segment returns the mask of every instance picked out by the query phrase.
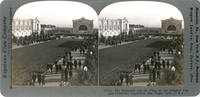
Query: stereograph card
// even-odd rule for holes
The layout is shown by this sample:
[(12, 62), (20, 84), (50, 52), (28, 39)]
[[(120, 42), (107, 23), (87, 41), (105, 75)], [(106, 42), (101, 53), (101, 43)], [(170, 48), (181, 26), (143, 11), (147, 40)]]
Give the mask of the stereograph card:
[(128, 97), (137, 96), (198, 96), (200, 91), (199, 59), (200, 29), (200, 1), (196, 0), (126, 0), (68, 0), (4, 0), (1, 3), (0, 17), (1, 15), (1, 54), (1, 92), (2, 96), (53, 96), (51, 97), (60, 96), (113, 96), (111, 97), (122, 96)]

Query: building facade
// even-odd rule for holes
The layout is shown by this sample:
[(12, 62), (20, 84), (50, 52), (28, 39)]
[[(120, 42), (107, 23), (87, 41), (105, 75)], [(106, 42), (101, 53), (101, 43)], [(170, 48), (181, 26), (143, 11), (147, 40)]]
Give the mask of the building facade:
[(19, 38), (19, 37), (23, 36), (22, 37), (31, 35), (32, 33), (36, 33), (40, 34), (41, 29), (40, 24), (40, 22), (38, 18), (37, 17), (34, 19), (27, 19), (29, 20), (21, 19), (17, 19), (19, 18), (13, 19), (12, 26), (12, 32), (15, 36)]
[(94, 24), (93, 26), (93, 20), (85, 19), (83, 16), (82, 18), (74, 20), (72, 20), (73, 24), (73, 34), (92, 34), (93, 32), (93, 28)]
[(180, 34), (184, 32), (183, 28), (182, 27), (182, 20), (178, 20), (173, 18), (172, 16), (171, 18), (163, 20), (161, 20), (161, 24), (162, 24), (160, 28), (157, 28), (153, 27), (155, 28), (150, 27), (152, 28), (148, 27), (143, 27), (131, 26), (130, 24), (130, 28), (134, 34)]
[(127, 33), (128, 35), (129, 29), (129, 24), (127, 19), (126, 18), (126, 17), (122, 19), (116, 19), (100, 18), (99, 21), (99, 35), (101, 34), (106, 37), (110, 36), (114, 36), (114, 35), (116, 36), (122, 33)]
[(182, 24), (182, 20), (174, 19), (172, 16), (171, 18), (163, 20), (161, 20), (162, 24), (162, 33), (175, 34), (179, 34), (183, 33)]

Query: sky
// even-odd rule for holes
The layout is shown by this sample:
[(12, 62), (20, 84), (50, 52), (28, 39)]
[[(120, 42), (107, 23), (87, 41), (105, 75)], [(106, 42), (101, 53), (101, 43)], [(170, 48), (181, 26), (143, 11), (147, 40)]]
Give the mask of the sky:
[(74, 20), (79, 19), (83, 17), (90, 20), (94, 20), (94, 28), (98, 28), (98, 16), (94, 9), (87, 5), (82, 3), (70, 1), (38, 1), (40, 2), (35, 2), (26, 4), (20, 7), (16, 12), (14, 16), (14, 18), (25, 19), (34, 19), (37, 17), (39, 20), (41, 24), (49, 24), (54, 25), (57, 27), (67, 27), (71, 28), (73, 25), (72, 20)]
[(161, 20), (163, 20), (168, 19), (172, 17), (179, 20), (183, 20), (182, 14), (181, 13), (177, 8), (172, 5), (165, 3), (149, 1), (132, 1), (120, 2), (111, 4), (106, 7), (100, 12), (99, 17), (98, 16), (94, 9), (87, 5), (86, 4), (72, 1), (39, 1), (37, 2), (29, 3), (22, 6), (17, 10), (14, 16), (14, 18), (27, 19), (33, 19), (37, 17), (40, 21), (41, 24), (49, 24), (54, 25), (57, 27), (72, 27), (72, 20), (75, 20), (83, 17), (87, 19), (94, 20), (94, 28), (98, 28), (98, 18), (104, 18), (106, 17), (110, 19), (127, 18), (129, 22), (129, 24), (138, 24), (143, 25), (146, 27), (156, 27), (160, 28), (161, 26)]
[[(161, 28), (161, 20), (163, 20), (168, 19), (172, 17), (179, 20), (183, 20), (183, 17), (181, 13), (177, 8), (172, 5), (165, 3), (149, 1), (129, 1), (125, 2), (122, 2), (116, 3), (109, 5), (102, 10), (99, 15), (99, 18), (104, 18), (106, 17), (110, 19), (116, 19), (121, 18), (121, 19), (125, 17), (128, 19), (130, 25), (131, 24), (138, 24), (143, 25), (146, 27), (152, 27)], [(184, 27), (184, 24), (183, 25)]]

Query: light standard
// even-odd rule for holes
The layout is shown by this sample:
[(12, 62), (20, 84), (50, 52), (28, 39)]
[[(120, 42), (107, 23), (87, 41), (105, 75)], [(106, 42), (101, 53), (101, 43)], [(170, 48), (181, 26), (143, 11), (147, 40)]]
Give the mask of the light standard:
[(84, 71), (84, 75), (83, 84), (84, 86), (86, 84), (87, 76), (88, 76), (87, 73), (88, 69), (87, 66), (84, 66), (83, 71)]
[(172, 82), (171, 84), (173, 85), (173, 81), (175, 80), (175, 70), (176, 70), (174, 66), (172, 66), (171, 71), (172, 69), (172, 74), (171, 78)]

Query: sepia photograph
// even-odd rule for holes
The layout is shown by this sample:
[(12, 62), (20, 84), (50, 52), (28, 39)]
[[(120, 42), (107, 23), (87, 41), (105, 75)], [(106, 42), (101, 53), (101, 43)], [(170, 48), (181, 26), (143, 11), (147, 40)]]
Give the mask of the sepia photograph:
[(41, 97), (39, 96), (56, 97), (83, 97), (81, 96), (91, 97), (95, 96), (102, 97), (114, 97), (119, 96), (126, 97), (151, 96), (155, 97), (162, 96), (199, 96), (200, 88), (199, 61), (200, 21), (200, 0), (130, 0), (126, 1), (122, 0), (73, 0), (69, 1), (65, 0), (5, 0), (1, 1), (0, 15), (1, 19), (0, 31), (1, 37), (1, 56), (0, 60), (1, 64), (1, 84), (0, 97), (15, 97), (16, 95), (21, 97), (32, 96)]
[(97, 86), (98, 82), (98, 30), (98, 16), (94, 9), (87, 5), (83, 3), (76, 2), (70, 1), (40, 1), (38, 2), (34, 2), (28, 3), (18, 8), (13, 17), (12, 28), (12, 81), (14, 86)]
[(99, 85), (102, 86), (184, 86), (184, 22), (183, 17), (181, 13), (177, 8), (172, 5), (167, 3), (148, 1), (128, 1), (126, 2), (119, 2), (111, 4), (107, 6), (100, 12), (99, 17), (99, 56)]

